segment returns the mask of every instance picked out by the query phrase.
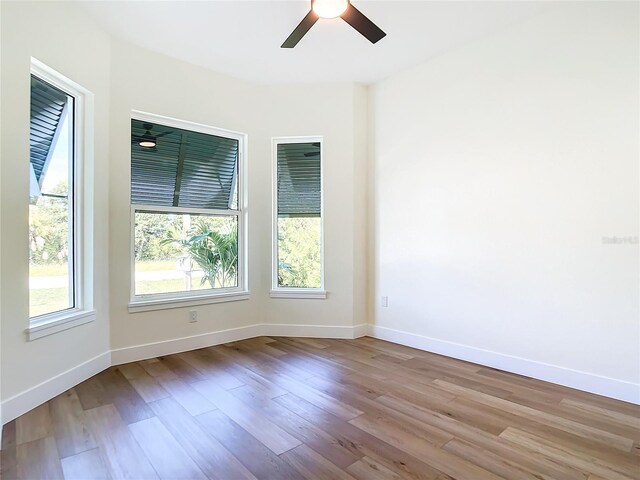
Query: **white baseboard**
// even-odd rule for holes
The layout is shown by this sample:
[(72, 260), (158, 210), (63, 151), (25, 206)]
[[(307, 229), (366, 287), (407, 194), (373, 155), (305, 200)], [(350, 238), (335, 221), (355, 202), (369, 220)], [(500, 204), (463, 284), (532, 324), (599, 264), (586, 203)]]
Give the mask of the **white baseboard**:
[(192, 336), (116, 349), (112, 350), (111, 354), (112, 364), (116, 365), (187, 351), (206, 347), (265, 335), (265, 324), (255, 324), (247, 326)]
[(370, 326), (371, 325), (365, 324), (358, 324), (360, 325), (355, 325), (353, 328), (353, 339), (358, 338), (366, 336), (369, 334)]
[(104, 352), (48, 380), (3, 401), (1, 406), (2, 418), (2, 425), (12, 420), (71, 388), (85, 380), (111, 366), (111, 352)]
[(297, 337), (320, 338), (354, 339), (366, 335), (369, 326), (365, 324), (354, 326), (335, 326), (313, 325), (279, 324), (264, 324), (265, 332), (265, 336), (282, 336)]
[(326, 338), (338, 338), (351, 339), (366, 335), (369, 325), (363, 324), (354, 327), (348, 326), (336, 326), (281, 324), (254, 324), (248, 326), (158, 342), (111, 350), (112, 364), (115, 365), (202, 348), (210, 346), (262, 336), (288, 336)]
[(0, 403), (0, 425), (3, 425), (112, 365), (116, 365), (260, 336), (288, 336), (353, 339), (367, 335), (384, 340), (507, 371), (629, 402), (640, 404), (640, 385), (490, 351), (379, 326), (362, 324), (354, 326), (297, 325), (278, 324), (256, 324), (243, 327), (165, 341), (122, 348), (101, 354), (73, 368)]
[(535, 361), (469, 346), (393, 329), (369, 324), (369, 336), (383, 340), (479, 364), (584, 391), (640, 405), (640, 384), (633, 383), (558, 366)]

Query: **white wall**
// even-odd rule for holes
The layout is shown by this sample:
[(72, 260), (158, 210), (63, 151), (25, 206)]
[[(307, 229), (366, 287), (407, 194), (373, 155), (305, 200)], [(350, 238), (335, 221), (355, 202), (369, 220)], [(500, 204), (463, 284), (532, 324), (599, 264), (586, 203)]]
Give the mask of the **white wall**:
[[(215, 332), (267, 323), (287, 325), (287, 332), (309, 332), (296, 327), (321, 327), (313, 331), (331, 335), (351, 332), (354, 325), (365, 323), (364, 300), (357, 292), (367, 264), (358, 250), (366, 205), (357, 198), (365, 183), (354, 167), (355, 155), (363, 162), (362, 134), (356, 135), (354, 128), (366, 114), (365, 89), (348, 83), (279, 87), (257, 86), (110, 39), (71, 3), (2, 3), (2, 223), (2, 389), (1, 400), (24, 404), (22, 394), (63, 374), (102, 353), (114, 349), (118, 360), (196, 346), (216, 340)], [(200, 317), (197, 324), (187, 323), (187, 308), (131, 314), (127, 311), (130, 293), (130, 220), (129, 216), (130, 114), (135, 109), (248, 133), (249, 269), (250, 300), (196, 307)], [(27, 343), (24, 332), (28, 325), (28, 259), (27, 242), (29, 71), (30, 55), (35, 57), (94, 92), (96, 103), (95, 193), (96, 305), (99, 321)], [(271, 266), (271, 136), (323, 135), (325, 140), (325, 268), (327, 300), (270, 299)], [(175, 340), (201, 335), (197, 340)], [(136, 348), (153, 343), (152, 348)], [(53, 384), (65, 385), (64, 379)], [(28, 398), (39, 398), (36, 392)], [(248, 329), (248, 334), (261, 331)]]
[[(12, 415), (19, 406), (11, 398), (109, 350), (108, 254), (109, 70), (109, 38), (77, 11), (62, 4), (1, 2), (1, 90), (2, 104), (0, 212), (0, 227), (2, 232), (0, 310), (1, 319), (1, 353), (2, 401), (9, 401), (11, 412), (7, 411), (6, 402), (3, 414)], [(94, 278), (97, 321), (30, 342), (26, 341), (25, 330), (29, 325), (28, 302), (28, 241), (30, 69), (30, 60), (33, 56), (86, 88), (95, 94), (95, 183), (94, 187), (96, 268)]]
[[(329, 84), (298, 86), (259, 86), (234, 79), (127, 44), (114, 42), (111, 63), (112, 107), (111, 114), (110, 223), (111, 231), (110, 254), (111, 330), (112, 349), (120, 349), (264, 323), (299, 325), (350, 327), (367, 321), (354, 307), (354, 277), (365, 270), (366, 258), (355, 258), (355, 237), (366, 205), (355, 202), (355, 192), (365, 181), (354, 172), (355, 145), (362, 140), (353, 134), (357, 110), (365, 113), (366, 104), (355, 102), (365, 89), (349, 84)], [(220, 304), (129, 314), (127, 309), (130, 293), (130, 221), (129, 217), (130, 161), (130, 110), (139, 110), (247, 133), (249, 138), (248, 156), (249, 274), (250, 300)], [(324, 146), (326, 286), (329, 293), (327, 300), (270, 299), (271, 278), (271, 137), (299, 135), (324, 135)], [(188, 310), (198, 309), (199, 323), (191, 324), (187, 322)], [(158, 346), (158, 351), (171, 346)]]
[[(236, 302), (195, 307), (199, 313), (199, 322), (194, 324), (187, 323), (187, 308), (129, 314), (127, 308), (130, 297), (130, 118), (133, 109), (244, 132), (243, 122), (254, 94), (248, 85), (187, 64), (181, 63), (130, 45), (113, 42), (111, 82), (112, 88), (111, 134), (112, 153), (110, 161), (110, 241), (111, 263), (110, 279), (111, 309), (111, 340), (113, 349), (117, 349), (201, 334), (213, 331), (246, 326), (260, 322), (255, 318), (259, 301), (256, 295), (249, 301)], [(249, 260), (251, 267), (249, 283), (253, 284), (260, 267), (259, 256), (251, 254)]]
[[(631, 4), (557, 5), (547, 14), (446, 55), (370, 88), (345, 83), (292, 86), (256, 86), (110, 39), (71, 3), (2, 2), (0, 225), (2, 248), (0, 255), (0, 398), (14, 416), (18, 402), (44, 400), (59, 386), (87, 371), (82, 364), (112, 349), (123, 359), (225, 338), (221, 332), (261, 324), (281, 325), (271, 331), (325, 334), (351, 331), (371, 317), (376, 334), (531, 374), (555, 368), (554, 382), (583, 371), (581, 388), (591, 388), (590, 379), (604, 379), (599, 392), (617, 395), (639, 378), (638, 245), (602, 246), (601, 236), (638, 235), (638, 5)], [(187, 324), (187, 308), (128, 314), (130, 286), (129, 217), (129, 119), (132, 108), (248, 133), (249, 137), (249, 269), (251, 300), (198, 307), (199, 323)], [(28, 325), (28, 257), (27, 244), (29, 61), (32, 55), (96, 93), (95, 203), (96, 297), (97, 321), (28, 343), (23, 332)], [(269, 299), (271, 275), (271, 136), (325, 135), (325, 196), (326, 300)], [(389, 295), (389, 308), (379, 308), (380, 295)]]
[[(386, 80), (372, 89), (375, 190), (374, 210), (375, 328), (383, 336), (399, 338), (448, 353), (531, 373), (569, 384), (640, 401), (640, 346), (638, 245), (603, 245), (602, 236), (638, 236), (639, 201), (638, 188), (639, 134), (638, 3), (587, 2), (579, 4), (556, 4), (544, 14)], [(380, 296), (388, 295), (389, 307), (380, 307)]]
[[(282, 87), (253, 85), (111, 39), (96, 28), (73, 3), (2, 3), (2, 164), (1, 168), (2, 296), (2, 385), (1, 400), (12, 407), (3, 420), (8, 421), (24, 406), (33, 407), (88, 371), (83, 363), (112, 349), (115, 361), (192, 348), (228, 338), (220, 331), (240, 329), (240, 336), (264, 332), (255, 326), (267, 322), (284, 326), (281, 332), (350, 335), (354, 325), (366, 323), (357, 280), (366, 272), (366, 259), (358, 253), (357, 245), (364, 229), (365, 204), (358, 199), (365, 185), (353, 165), (357, 151), (362, 164), (363, 136), (354, 132), (356, 122), (366, 115), (365, 88), (346, 83)], [(130, 160), (130, 114), (135, 109), (243, 132), (249, 135), (248, 162), (250, 300), (194, 307), (129, 314), (127, 308), (130, 295), (130, 220), (129, 216)], [(94, 92), (96, 105), (95, 144), (95, 238), (96, 262), (95, 282), (97, 321), (27, 343), (24, 332), (28, 325), (28, 227), (29, 71), (31, 55)], [(271, 140), (272, 136), (323, 135), (325, 140), (325, 190), (326, 300), (269, 299), (271, 276)], [(187, 323), (187, 310), (198, 309), (199, 323)]]
[[(323, 147), (324, 189), (325, 286), (328, 292), (327, 300), (271, 299), (266, 312), (266, 324), (301, 324), (351, 327), (366, 323), (365, 313), (360, 308), (366, 303), (360, 295), (359, 279), (363, 276), (366, 269), (366, 258), (360, 256), (360, 237), (365, 228), (363, 222), (367, 206), (359, 200), (367, 180), (358, 172), (358, 165), (364, 163), (365, 143), (359, 132), (361, 118), (366, 116), (366, 103), (361, 100), (366, 94), (366, 87), (349, 84), (327, 84), (314, 86), (276, 86), (263, 88), (264, 112), (263, 134), (258, 136), (259, 150), (254, 152), (259, 163), (268, 162), (268, 152), (261, 153), (266, 139), (275, 136), (312, 134), (324, 135)], [(265, 292), (271, 287), (270, 264), (263, 279)], [(270, 258), (270, 252), (263, 251), (263, 258)], [(266, 235), (268, 231), (264, 230), (253, 235)]]

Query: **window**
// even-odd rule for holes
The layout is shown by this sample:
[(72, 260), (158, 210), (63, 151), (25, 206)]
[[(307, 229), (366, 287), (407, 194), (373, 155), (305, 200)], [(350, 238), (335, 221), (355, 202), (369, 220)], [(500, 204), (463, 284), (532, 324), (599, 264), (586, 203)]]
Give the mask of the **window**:
[[(91, 262), (83, 262), (83, 253), (91, 258), (91, 246), (83, 244), (83, 229), (91, 227), (91, 221), (84, 218), (84, 210), (83, 165), (89, 156), (84, 136), (86, 116), (85, 109), (92, 107), (92, 93), (32, 58), (30, 109), (30, 128), (29, 173), (30, 177), (28, 242), (29, 248), (29, 309), (30, 325), (28, 332), (30, 339), (36, 338), (73, 326), (93, 320), (91, 291), (90, 278)], [(56, 326), (65, 323), (65, 328)]]
[(322, 190), (322, 139), (318, 137), (274, 139), (274, 217), (273, 278), (272, 297), (324, 298), (323, 259)]
[(158, 116), (139, 113), (131, 121), (131, 182), (133, 271), (131, 312), (153, 304), (164, 308), (189, 302), (203, 303), (203, 298), (210, 299), (220, 298), (237, 299), (238, 295), (247, 294), (244, 258), (244, 224), (242, 181), (242, 153), (245, 139), (244, 135)]

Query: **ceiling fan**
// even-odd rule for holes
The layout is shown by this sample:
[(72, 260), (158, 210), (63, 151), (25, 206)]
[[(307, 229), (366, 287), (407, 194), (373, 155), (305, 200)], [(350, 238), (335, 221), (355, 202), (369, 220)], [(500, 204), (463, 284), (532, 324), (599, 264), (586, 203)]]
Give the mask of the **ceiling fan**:
[(333, 18), (340, 17), (365, 37), (374, 44), (386, 36), (386, 33), (377, 26), (368, 18), (351, 4), (350, 0), (311, 0), (311, 9), (282, 45), (281, 48), (293, 48), (320, 18)]
[(137, 143), (140, 147), (146, 148), (155, 149), (157, 143), (157, 139), (163, 136), (173, 133), (172, 131), (164, 132), (154, 135), (150, 132), (153, 128), (153, 124), (149, 123), (144, 123), (143, 128), (145, 129), (145, 133), (142, 135), (132, 135), (132, 143)]

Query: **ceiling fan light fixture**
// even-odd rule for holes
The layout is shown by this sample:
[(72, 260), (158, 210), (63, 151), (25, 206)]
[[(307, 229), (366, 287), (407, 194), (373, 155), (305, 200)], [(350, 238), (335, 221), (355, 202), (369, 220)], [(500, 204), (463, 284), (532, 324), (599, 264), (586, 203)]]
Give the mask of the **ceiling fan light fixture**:
[(311, 0), (311, 9), (289, 36), (281, 46), (281, 48), (294, 48), (320, 18), (334, 18), (339, 17), (351, 26), (373, 44), (385, 37), (386, 33), (383, 31), (361, 12), (351, 4), (350, 0)]
[(139, 146), (147, 148), (151, 148), (156, 146), (156, 138), (147, 130), (144, 135), (140, 137)]
[(349, 5), (349, 0), (314, 0), (312, 6), (313, 11), (321, 18), (335, 18), (339, 16), (345, 12)]

